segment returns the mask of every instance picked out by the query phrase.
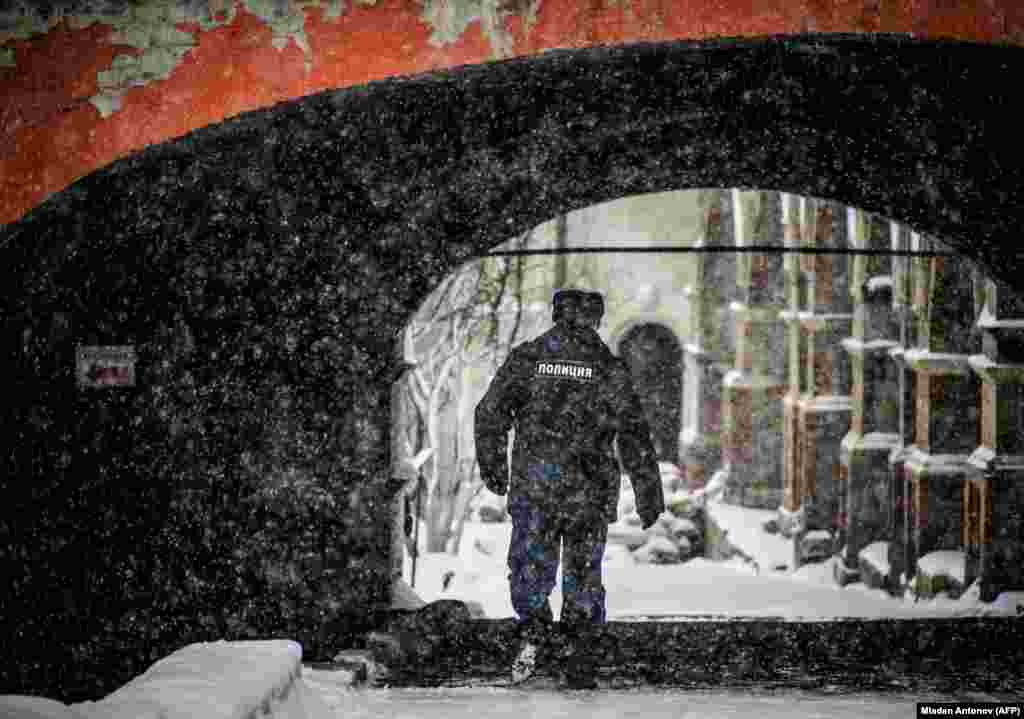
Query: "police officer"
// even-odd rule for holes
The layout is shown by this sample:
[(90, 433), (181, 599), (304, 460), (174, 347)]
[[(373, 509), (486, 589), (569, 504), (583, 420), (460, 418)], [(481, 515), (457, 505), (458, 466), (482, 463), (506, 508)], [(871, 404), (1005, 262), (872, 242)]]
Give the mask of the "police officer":
[[(512, 669), (513, 683), (532, 676), (543, 637), (549, 636), (553, 619), (548, 597), (554, 588), (562, 544), (563, 606), (560, 620), (572, 640), (566, 678), (570, 686), (586, 687), (594, 685), (592, 657), (585, 648), (594, 626), (605, 622), (605, 592), (601, 578), (601, 566), (607, 535), (607, 525), (616, 519), (621, 473), (615, 447), (634, 487), (643, 528), (651, 527), (664, 510), (662, 485), (648, 425), (625, 363), (612, 354), (596, 332), (605, 309), (600, 293), (569, 289), (556, 292), (553, 298), (553, 329), (514, 348), (475, 411), (475, 439), (482, 480), (492, 493), (507, 495), (513, 527), (508, 559), (512, 606), (518, 616), (523, 643)], [(510, 466), (507, 451), (509, 430), (515, 430)]]

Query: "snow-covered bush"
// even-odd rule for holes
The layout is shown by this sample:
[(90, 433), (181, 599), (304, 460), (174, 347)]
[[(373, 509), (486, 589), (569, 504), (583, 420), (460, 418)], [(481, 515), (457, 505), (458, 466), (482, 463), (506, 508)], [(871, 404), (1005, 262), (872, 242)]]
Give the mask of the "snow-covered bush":
[(682, 550), (678, 544), (662, 536), (653, 536), (643, 546), (635, 550), (632, 554), (633, 558), (639, 563), (670, 564), (678, 563), (682, 557)]
[(470, 503), (470, 509), (479, 521), (487, 523), (495, 523), (511, 521), (507, 511), (507, 496), (497, 495), (484, 489), (478, 493)]
[(688, 560), (703, 551), (703, 511), (701, 502), (683, 488), (683, 478), (678, 466), (661, 461), (660, 466), (666, 509), (655, 524), (646, 530), (642, 530), (642, 521), (637, 511), (635, 494), (628, 476), (623, 475), (618, 504), (618, 520), (609, 527), (608, 542), (626, 547), (638, 562), (649, 563), (675, 563)]
[(671, 494), (666, 497), (666, 508), (675, 516), (692, 519), (698, 516), (701, 510), (700, 505), (696, 498), (687, 492), (683, 491), (678, 491)]

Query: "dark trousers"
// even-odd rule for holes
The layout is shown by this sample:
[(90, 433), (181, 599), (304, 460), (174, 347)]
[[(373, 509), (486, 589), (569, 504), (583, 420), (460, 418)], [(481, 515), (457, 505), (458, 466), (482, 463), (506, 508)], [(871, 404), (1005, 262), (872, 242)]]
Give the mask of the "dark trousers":
[(605, 622), (605, 590), (601, 580), (601, 566), (609, 527), (602, 516), (581, 517), (578, 513), (566, 513), (564, 507), (538, 507), (525, 502), (518, 502), (509, 507), (513, 525), (508, 559), (511, 599), (524, 639), (540, 643), (550, 633), (553, 616), (548, 598), (555, 585), (561, 550), (563, 605), (560, 619), (564, 629), (572, 636), (582, 639), (588, 635), (594, 626)]

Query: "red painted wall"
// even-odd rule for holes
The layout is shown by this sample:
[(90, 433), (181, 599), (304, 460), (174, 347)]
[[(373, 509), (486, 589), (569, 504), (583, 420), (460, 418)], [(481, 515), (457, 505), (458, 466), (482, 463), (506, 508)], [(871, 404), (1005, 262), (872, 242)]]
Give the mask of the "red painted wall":
[[(177, 26), (195, 35), (197, 43), (167, 79), (127, 90), (120, 108), (105, 120), (87, 98), (97, 93), (97, 73), (110, 68), (116, 54), (140, 52), (133, 47), (111, 44), (111, 28), (98, 23), (75, 31), (63, 20), (46, 32), (21, 40), (0, 38), (0, 47), (14, 51), (15, 67), (0, 67), (0, 224), (12, 222), (49, 196), (96, 169), (140, 149), (243, 112), (327, 89), (357, 85), (378, 79), (492, 60), (496, 52), (477, 20), (454, 43), (439, 48), (430, 43), (432, 29), (421, 17), (422, 5), (414, 0), (381, 0), (373, 5), (350, 1), (340, 19), (328, 19), (320, 8), (306, 9), (306, 33), (313, 61), (307, 73), (304, 52), (292, 41), (281, 51), (271, 45), (272, 30), (259, 18), (240, 8), (231, 23), (203, 32), (197, 23)], [(532, 24), (526, 21), (527, 0), (509, 0), (505, 26), (513, 40), (512, 55), (528, 55), (555, 48), (576, 48), (602, 44), (809, 32), (888, 32), (989, 42), (1019, 42), (1024, 36), (1024, 2), (1011, 0), (542, 0)]]

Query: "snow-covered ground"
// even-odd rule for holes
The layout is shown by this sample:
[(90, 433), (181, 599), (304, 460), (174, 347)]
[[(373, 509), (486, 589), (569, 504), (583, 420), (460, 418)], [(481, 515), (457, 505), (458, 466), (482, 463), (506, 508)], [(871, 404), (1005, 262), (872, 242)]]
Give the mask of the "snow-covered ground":
[(761, 719), (906, 719), (916, 716), (917, 702), (994, 702), (1001, 698), (966, 691), (958, 696), (865, 693), (833, 695), (793, 690), (771, 692), (746, 690), (710, 691), (660, 690), (656, 689), (576, 692), (538, 691), (497, 688), (470, 688), (354, 689), (337, 679), (336, 673), (306, 668), (303, 680), (321, 695), (334, 714), (330, 719), (478, 719), (485, 717), (503, 719), (552, 719), (561, 717), (663, 719), (723, 719), (755, 716)]
[[(492, 688), (370, 688), (353, 686), (351, 672), (299, 667), (298, 644), (279, 642), (214, 644), (188, 648), (157, 663), (151, 670), (100, 702), (68, 706), (38, 698), (0, 697), (0, 717), (74, 719), (109, 717), (192, 717), (206, 696), (216, 700), (217, 712), (205, 710), (203, 716), (279, 719), (450, 719), (490, 717), (513, 719), (586, 716), (590, 719), (625, 717), (661, 718), (758, 716), (764, 719), (799, 717), (915, 717), (917, 701), (993, 701), (1000, 698), (966, 691), (955, 697), (881, 693), (835, 694), (788, 691), (642, 689), (569, 693)], [(971, 589), (956, 601), (943, 596), (929, 600), (899, 599), (856, 583), (842, 588), (835, 583), (829, 561), (789, 570), (793, 550), (788, 539), (764, 532), (761, 524), (775, 513), (710, 503), (716, 522), (749, 558), (716, 562), (699, 557), (675, 566), (637, 563), (624, 547), (610, 543), (603, 563), (610, 619), (733, 617), (770, 616), (790, 619), (889, 618), (1014, 615), (1024, 603), (1024, 595), (1005, 593), (992, 604), (982, 603)], [(468, 521), (458, 555), (422, 554), (417, 563), (415, 598), (426, 603), (443, 597), (477, 603), (488, 618), (511, 617), (506, 564), (511, 524)], [(562, 603), (558, 587), (551, 598), (556, 615)], [(406, 577), (411, 572), (411, 559), (406, 556)]]
[[(689, 616), (725, 615), (735, 617), (759, 616), (821, 620), (848, 618), (913, 618), (992, 615), (1014, 616), (1024, 604), (1024, 595), (1005, 593), (992, 603), (982, 603), (972, 589), (955, 601), (941, 595), (933, 599), (895, 598), (885, 592), (856, 583), (841, 587), (833, 580), (832, 560), (777, 572), (773, 567), (792, 564), (791, 540), (762, 531), (761, 522), (775, 513), (718, 504), (711, 507), (719, 524), (728, 529), (730, 541), (742, 547), (756, 564), (736, 558), (720, 562), (699, 558), (677, 565), (638, 564), (624, 547), (609, 543), (603, 564), (609, 620), (667, 617), (677, 620)], [(467, 522), (458, 556), (442, 554), (422, 554), (417, 563), (415, 593), (426, 602), (446, 598), (479, 603), (488, 618), (514, 617), (509, 597), (506, 561), (511, 530), (510, 523)], [(557, 585), (551, 599), (556, 616), (561, 604), (561, 589)], [(411, 559), (406, 556), (407, 578), (411, 571)]]
[(154, 664), (151, 669), (101, 701), (69, 705), (37, 697), (0, 696), (0, 716), (4, 719), (192, 719), (196, 717), (234, 719), (478, 719), (485, 717), (520, 719), (561, 717), (671, 719), (757, 716), (763, 719), (827, 717), (838, 719), (915, 717), (917, 701), (994, 701), (1000, 698), (966, 692), (958, 696), (873, 694), (829, 694), (800, 691), (690, 691), (653, 689), (605, 691), (568, 692), (486, 688), (389, 689), (353, 687), (349, 672), (298, 667), (299, 646), (281, 640), (260, 642), (220, 642), (191, 645)]

